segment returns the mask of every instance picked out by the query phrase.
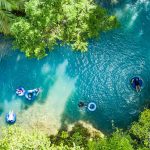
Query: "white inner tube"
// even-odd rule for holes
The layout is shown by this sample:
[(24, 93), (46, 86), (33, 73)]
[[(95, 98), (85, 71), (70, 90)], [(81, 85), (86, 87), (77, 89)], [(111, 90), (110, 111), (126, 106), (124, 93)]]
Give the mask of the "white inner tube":
[(90, 102), (88, 105), (88, 110), (91, 111), (95, 111), (96, 109), (96, 104), (94, 102)]
[(16, 94), (19, 96), (24, 96), (25, 91), (24, 88), (18, 88), (20, 89), (16, 89)]

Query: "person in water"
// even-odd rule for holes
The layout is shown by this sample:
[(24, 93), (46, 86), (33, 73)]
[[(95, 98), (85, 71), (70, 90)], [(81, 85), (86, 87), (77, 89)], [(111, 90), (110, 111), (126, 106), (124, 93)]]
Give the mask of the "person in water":
[(33, 94), (31, 93), (29, 93), (28, 96), (30, 98), (32, 98)]
[(140, 79), (139, 78), (135, 78), (132, 82), (134, 82), (136, 89), (137, 92), (141, 91), (140, 80), (139, 82)]
[(23, 91), (19, 89), (20, 90), (17, 89), (16, 93), (19, 95), (23, 94)]
[(37, 97), (40, 92), (40, 88), (36, 88), (37, 89), (34, 89), (35, 94)]
[(81, 101), (78, 103), (78, 107), (81, 108), (85, 107), (85, 103)]
[(12, 122), (13, 120), (14, 122), (14, 115), (13, 111), (11, 111), (9, 112), (8, 121)]

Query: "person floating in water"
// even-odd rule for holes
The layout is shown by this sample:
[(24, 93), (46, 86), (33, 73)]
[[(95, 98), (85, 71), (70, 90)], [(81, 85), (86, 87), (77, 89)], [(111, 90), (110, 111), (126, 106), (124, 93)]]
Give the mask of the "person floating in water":
[(139, 92), (141, 91), (142, 81), (139, 77), (136, 77), (132, 79), (131, 82), (132, 85), (138, 93)]
[(85, 103), (81, 101), (78, 103), (78, 107), (80, 108), (84, 108), (85, 107)]
[(25, 96), (27, 100), (33, 100), (38, 96), (41, 91), (40, 88), (36, 88), (36, 89), (26, 91)]
[(41, 92), (40, 88), (36, 88), (37, 89), (34, 89), (35, 94), (37, 97), (40, 92)]
[(80, 109), (87, 108), (87, 110), (88, 110), (92, 112), (96, 110), (96, 104), (93, 102), (91, 102), (87, 104), (82, 101), (79, 101), (78, 106)]
[(12, 111), (8, 111), (10, 112), (6, 114), (6, 122), (10, 124), (12, 124), (16, 122), (16, 114)]
[(141, 91), (141, 85), (140, 87), (139, 79), (135, 79), (136, 90), (137, 92)]
[(25, 89), (22, 87), (16, 89), (16, 94), (19, 96), (24, 96), (25, 92)]

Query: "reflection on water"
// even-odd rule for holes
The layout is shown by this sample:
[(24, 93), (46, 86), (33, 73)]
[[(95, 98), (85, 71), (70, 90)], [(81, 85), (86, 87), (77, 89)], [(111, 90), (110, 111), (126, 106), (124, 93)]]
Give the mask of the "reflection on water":
[[(100, 39), (89, 41), (89, 51), (85, 53), (76, 52), (72, 52), (69, 47), (58, 47), (45, 58), (39, 61), (34, 59), (27, 59), (19, 52), (9, 52), (6, 56), (2, 57), (0, 64), (0, 125), (5, 125), (4, 117), (5, 113), (12, 109), (17, 113), (17, 124), (26, 127), (32, 127), (37, 126), (52, 133), (56, 132), (64, 124), (68, 124), (80, 120), (85, 120), (91, 123), (96, 127), (104, 131), (110, 131), (113, 119), (116, 126), (126, 128), (132, 121), (136, 119), (141, 110), (149, 103), (150, 95), (149, 96), (150, 86), (150, 34), (150, 18), (149, 20), (150, 8), (149, 1), (138, 0), (133, 3), (132, 1), (124, 2), (120, 4), (116, 4), (113, 9), (121, 21), (121, 28), (115, 31), (103, 34)], [(38, 87), (42, 88), (42, 92), (38, 98), (33, 102), (29, 102), (23, 98), (15, 96), (15, 90), (18, 86), (22, 86), (26, 89), (32, 89)], [(138, 76), (144, 80), (144, 86), (141, 92), (137, 93), (134, 91), (130, 85), (130, 79), (135, 76)], [(92, 101), (96, 103), (97, 107), (96, 112), (90, 112), (86, 110), (79, 110), (77, 103), (81, 100), (87, 103)], [(11, 50), (10, 41), (5, 41), (1, 39), (1, 46), (8, 51)]]

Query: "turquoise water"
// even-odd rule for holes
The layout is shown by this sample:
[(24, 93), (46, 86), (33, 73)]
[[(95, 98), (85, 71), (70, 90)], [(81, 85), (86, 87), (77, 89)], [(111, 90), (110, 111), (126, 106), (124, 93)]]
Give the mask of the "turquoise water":
[[(132, 121), (136, 120), (139, 114), (150, 101), (150, 29), (150, 4), (149, 0), (138, 0), (133, 2), (129, 0), (123, 3), (114, 5), (110, 8), (118, 17), (121, 23), (121, 28), (111, 32), (103, 33), (99, 39), (89, 41), (89, 51), (86, 53), (74, 52), (73, 53), (69, 47), (61, 47), (59, 46), (45, 58), (39, 61), (34, 59), (26, 59), (23, 54), (17, 51), (13, 52), (10, 44), (11, 42), (1, 37), (0, 44), (1, 52), (3, 49), (5, 54), (1, 53), (0, 72), (0, 124), (5, 126), (4, 116), (6, 112), (12, 109), (17, 113), (17, 124), (26, 126), (39, 125), (48, 128), (54, 128), (58, 129), (65, 124), (69, 124), (79, 120), (83, 120), (88, 122), (105, 132), (111, 131), (113, 119), (115, 126), (123, 128), (127, 128)], [(36, 101), (30, 102), (27, 101), (23, 98), (18, 98), (15, 94), (15, 90), (18, 86), (22, 86), (26, 89), (30, 89), (40, 87), (43, 91)], [(136, 93), (130, 86), (130, 79), (135, 76), (138, 76), (142, 78), (144, 82), (144, 87), (140, 93)], [(91, 101), (95, 102), (97, 105), (97, 110), (94, 112), (89, 112), (85, 110), (79, 110), (77, 104), (81, 100), (87, 103)]]

